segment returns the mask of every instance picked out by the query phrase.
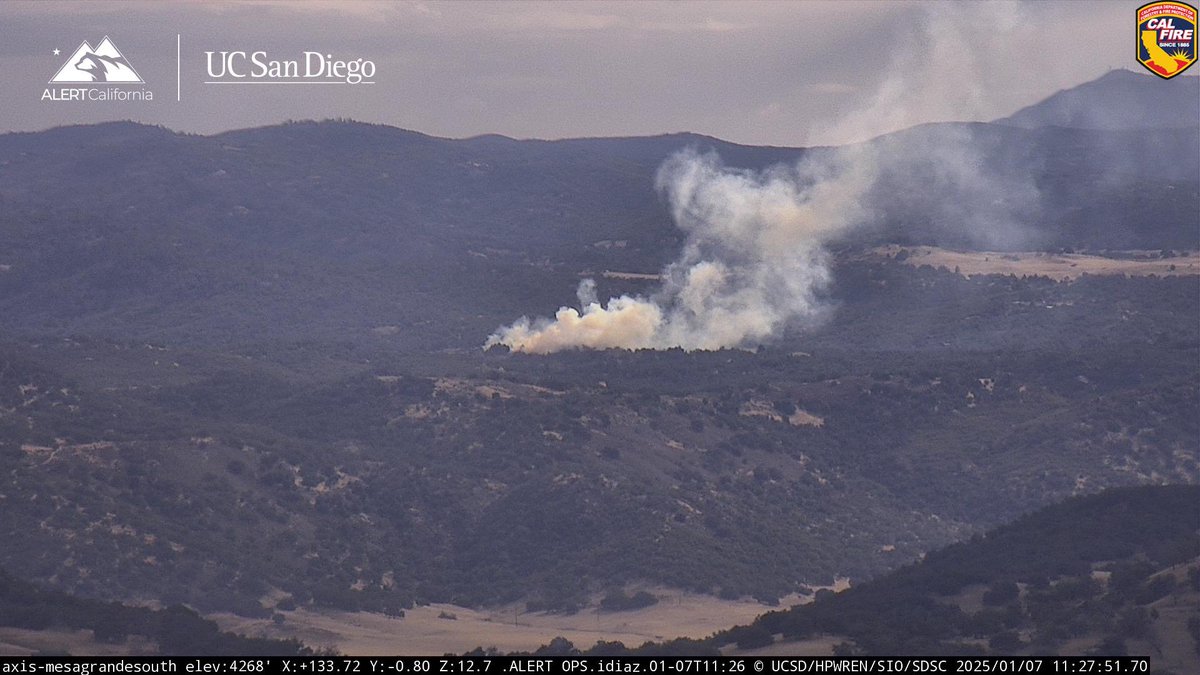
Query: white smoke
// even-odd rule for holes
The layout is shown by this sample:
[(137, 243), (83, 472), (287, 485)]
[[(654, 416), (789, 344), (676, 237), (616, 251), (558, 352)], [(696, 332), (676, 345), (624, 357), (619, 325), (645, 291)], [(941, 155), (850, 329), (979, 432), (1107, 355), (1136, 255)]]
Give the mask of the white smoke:
[(562, 307), (552, 320), (523, 318), (489, 336), (484, 348), (502, 344), (515, 351), (543, 354), (571, 348), (682, 349), (689, 350), (747, 346), (767, 340), (788, 324), (818, 320), (824, 308), (819, 296), (830, 280), (829, 257), (823, 244), (861, 218), (859, 198), (872, 181), (874, 162), (865, 160), (866, 149), (860, 145), (791, 167), (779, 166), (760, 173), (725, 167), (714, 153), (701, 154), (691, 148), (669, 158), (659, 169), (655, 184), (668, 200), (675, 224), (687, 234), (681, 256), (662, 271), (662, 287), (650, 297), (622, 295), (602, 305), (596, 298), (594, 280), (584, 280), (578, 290), (580, 308)]
[[(688, 350), (751, 346), (776, 336), (788, 325), (814, 325), (826, 311), (821, 295), (832, 279), (826, 243), (857, 224), (890, 227), (895, 213), (917, 218), (947, 242), (1012, 249), (1034, 236), (1026, 223), (1039, 206), (1039, 193), (1030, 168), (998, 152), (1000, 146), (966, 127), (944, 127), (876, 136), (955, 112), (949, 119), (977, 118), (988, 106), (988, 88), (1012, 85), (983, 79), (992, 72), (992, 59), (1011, 54), (1010, 36), (1024, 25), (1021, 8), (991, 2), (950, 6), (938, 3), (927, 8), (925, 20), (897, 50), (877, 92), (858, 109), (809, 130), (810, 138), (844, 138), (877, 140), (808, 154), (797, 166), (779, 166), (760, 173), (724, 167), (716, 155), (687, 150), (668, 159), (658, 171), (656, 186), (667, 197), (675, 223), (687, 236), (680, 257), (664, 269), (662, 287), (649, 297), (624, 295), (600, 304), (592, 279), (579, 284), (580, 308), (562, 307), (552, 319), (521, 319), (489, 336), (484, 347), (504, 345), (515, 351), (543, 354), (572, 348), (682, 348)], [(880, 213), (872, 213), (868, 200), (880, 202)]]

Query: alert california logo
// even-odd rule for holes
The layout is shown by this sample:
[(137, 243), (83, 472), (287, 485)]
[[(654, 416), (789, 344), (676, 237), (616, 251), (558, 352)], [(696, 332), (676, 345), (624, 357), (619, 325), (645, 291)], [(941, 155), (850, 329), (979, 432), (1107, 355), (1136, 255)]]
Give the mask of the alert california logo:
[[(70, 102), (96, 101), (117, 103), (153, 101), (153, 92), (143, 87), (128, 85), (145, 85), (144, 81), (138, 74), (131, 63), (110, 38), (106, 35), (94, 49), (86, 40), (70, 54), (50, 79), (41, 97), (41, 101)], [(52, 53), (58, 57), (62, 50), (55, 48)]]
[(1170, 79), (1186, 71), (1196, 60), (1197, 36), (1197, 9), (1187, 3), (1168, 1), (1150, 3), (1139, 7), (1136, 14), (1137, 28), (1136, 59), (1149, 71), (1164, 79)]

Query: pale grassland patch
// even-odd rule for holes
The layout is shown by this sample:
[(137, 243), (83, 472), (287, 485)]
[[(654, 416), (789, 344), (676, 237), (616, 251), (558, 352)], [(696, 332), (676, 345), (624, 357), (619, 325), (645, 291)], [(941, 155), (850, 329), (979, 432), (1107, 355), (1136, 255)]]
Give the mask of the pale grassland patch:
[[(286, 619), (282, 626), (265, 619), (249, 619), (229, 614), (210, 615), (225, 630), (278, 638), (295, 637), (312, 646), (331, 646), (348, 655), (409, 655), (459, 653), (478, 647), (496, 647), (502, 651), (530, 651), (560, 635), (585, 649), (600, 640), (617, 640), (634, 647), (648, 640), (667, 640), (679, 637), (702, 638), (737, 624), (744, 624), (775, 608), (748, 599), (733, 601), (657, 587), (646, 587), (632, 590), (646, 590), (661, 598), (656, 605), (628, 612), (597, 612), (595, 606), (573, 615), (524, 612), (522, 603), (479, 609), (439, 603), (407, 610), (405, 618), (391, 618), (377, 613), (299, 610), (285, 613)], [(808, 601), (800, 596), (788, 596), (782, 606)], [(438, 618), (444, 614), (454, 614), (455, 622)]]
[(819, 428), (824, 426), (825, 420), (821, 417), (810, 413), (804, 410), (797, 408), (788, 418), (789, 423), (793, 426), (810, 426)]
[(776, 422), (783, 422), (783, 417), (775, 409), (773, 405), (769, 402), (758, 400), (750, 400), (742, 405), (739, 409), (739, 415), (749, 417), (765, 417)]
[(905, 246), (890, 245), (872, 249), (875, 255), (893, 257), (903, 251), (907, 253), (904, 263), (913, 266), (927, 265), (957, 272), (964, 276), (976, 274), (994, 274), (1022, 276), (1042, 276), (1057, 280), (1076, 279), (1082, 275), (1179, 276), (1200, 274), (1200, 251), (1190, 251), (1168, 258), (1157, 258), (1157, 252), (1143, 251), (1125, 251), (1120, 253), (1135, 259), (1106, 257), (1098, 255), (1070, 253), (957, 251), (929, 246)]

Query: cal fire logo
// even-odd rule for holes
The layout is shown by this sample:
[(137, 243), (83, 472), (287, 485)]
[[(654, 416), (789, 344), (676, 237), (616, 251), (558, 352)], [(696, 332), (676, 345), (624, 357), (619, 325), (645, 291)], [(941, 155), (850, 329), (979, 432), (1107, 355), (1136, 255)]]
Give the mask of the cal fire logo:
[(1144, 5), (1137, 10), (1137, 60), (1150, 71), (1166, 80), (1186, 71), (1196, 61), (1197, 33), (1197, 8), (1182, 2), (1155, 2)]

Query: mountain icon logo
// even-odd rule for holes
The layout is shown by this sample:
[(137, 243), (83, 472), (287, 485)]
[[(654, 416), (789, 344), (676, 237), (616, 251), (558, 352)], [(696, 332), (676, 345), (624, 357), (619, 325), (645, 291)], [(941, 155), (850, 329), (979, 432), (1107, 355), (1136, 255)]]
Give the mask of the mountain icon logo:
[(106, 35), (94, 50), (86, 40), (68, 57), (49, 83), (144, 83), (127, 59), (121, 53)]

